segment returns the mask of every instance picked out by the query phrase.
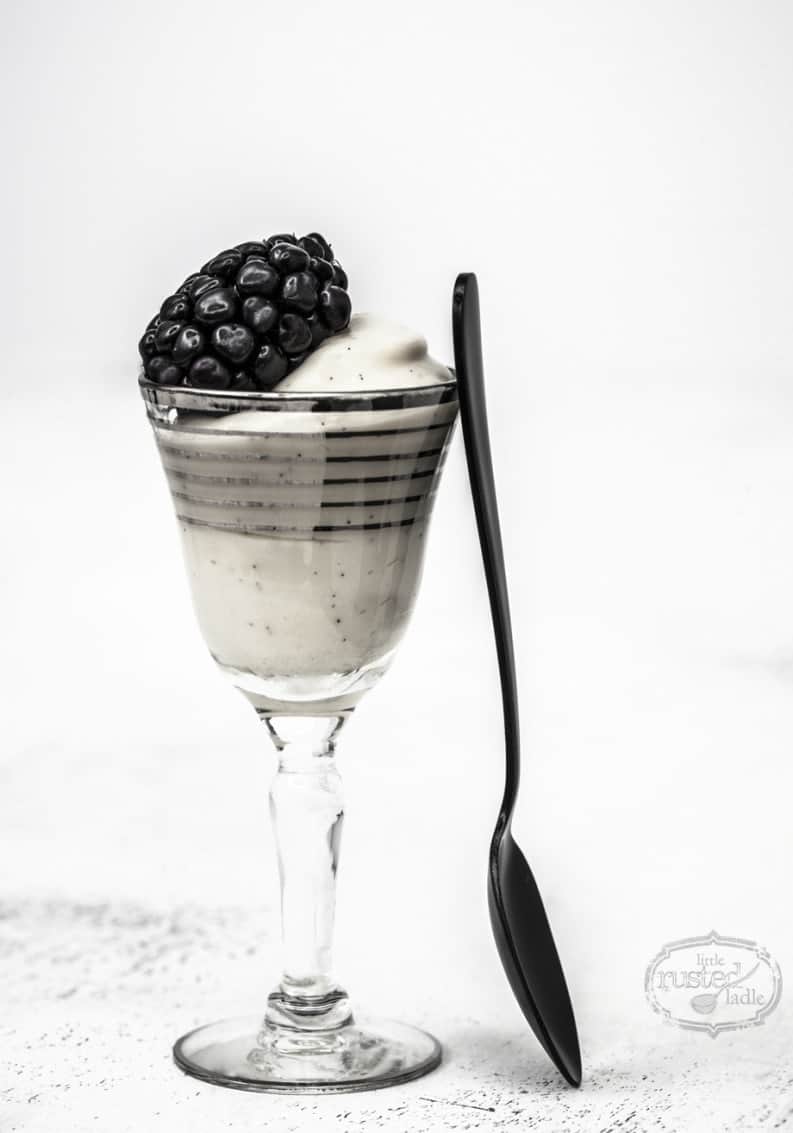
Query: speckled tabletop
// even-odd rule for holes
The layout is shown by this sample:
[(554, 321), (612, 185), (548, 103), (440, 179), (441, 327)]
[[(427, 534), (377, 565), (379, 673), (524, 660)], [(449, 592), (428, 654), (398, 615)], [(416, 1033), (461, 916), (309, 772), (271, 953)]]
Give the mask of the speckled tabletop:
[(0, 1029), (7, 1078), (2, 1087), (5, 1131), (185, 1129), (195, 1131), (274, 1129), (289, 1130), (372, 1127), (391, 1130), (466, 1129), (654, 1131), (780, 1129), (793, 1119), (793, 1104), (779, 1101), (793, 1085), (789, 1061), (791, 1030), (779, 1028), (765, 1036), (721, 1036), (717, 1044), (663, 1028), (651, 1043), (630, 1033), (596, 1036), (586, 1044), (586, 1084), (579, 1093), (566, 1089), (514, 1017), (500, 1024), (445, 1013), (430, 1020), (445, 1042), (446, 1058), (440, 1070), (412, 1084), (369, 1094), (304, 1098), (227, 1092), (182, 1076), (169, 1061), (168, 1044), (182, 1026), (199, 1020), (198, 1003), (212, 1015), (237, 999), (254, 975), (250, 941), (264, 929), (261, 920), (242, 910), (186, 906), (162, 913), (137, 905), (26, 903), (1, 906), (3, 982), (13, 989)]

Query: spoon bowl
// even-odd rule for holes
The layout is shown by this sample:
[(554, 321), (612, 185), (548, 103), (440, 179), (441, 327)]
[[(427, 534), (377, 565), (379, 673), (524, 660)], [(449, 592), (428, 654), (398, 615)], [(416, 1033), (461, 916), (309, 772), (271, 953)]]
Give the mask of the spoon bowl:
[(570, 1085), (579, 1086), (582, 1078), (581, 1059), (573, 1011), (561, 964), (539, 890), (529, 865), (507, 826), (503, 833), (493, 838), (488, 883), (488, 899), (492, 929), (501, 960), (514, 994), (541, 1045)]

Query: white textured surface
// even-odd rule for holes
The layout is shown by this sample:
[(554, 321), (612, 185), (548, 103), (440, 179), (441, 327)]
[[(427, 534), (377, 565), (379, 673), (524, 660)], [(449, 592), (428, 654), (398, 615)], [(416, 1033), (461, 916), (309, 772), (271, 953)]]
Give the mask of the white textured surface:
[(420, 1005), (406, 984), (399, 993), (400, 1010), (433, 1026), (445, 1044), (446, 1065), (420, 1081), (373, 1094), (296, 1098), (219, 1090), (180, 1075), (168, 1058), (168, 1044), (180, 1028), (237, 1005), (242, 1009), (262, 977), (250, 941), (268, 941), (266, 918), (238, 908), (182, 906), (163, 913), (138, 905), (40, 903), (3, 906), (3, 971), (15, 986), (0, 1032), (4, 1053), (10, 1052), (3, 1129), (28, 1130), (112, 1128), (120, 1133), (142, 1129), (238, 1130), (324, 1128), (371, 1126), (387, 1130), (429, 1129), (644, 1130), (677, 1133), (681, 1130), (747, 1130), (783, 1128), (791, 1118), (790, 1028), (778, 1027), (765, 1033), (721, 1036), (716, 1045), (701, 1036), (661, 1028), (650, 1018), (644, 1028), (593, 1020), (586, 1049), (586, 1086), (578, 1093), (565, 1088), (507, 1009), (461, 1014), (462, 1002), (446, 994)]

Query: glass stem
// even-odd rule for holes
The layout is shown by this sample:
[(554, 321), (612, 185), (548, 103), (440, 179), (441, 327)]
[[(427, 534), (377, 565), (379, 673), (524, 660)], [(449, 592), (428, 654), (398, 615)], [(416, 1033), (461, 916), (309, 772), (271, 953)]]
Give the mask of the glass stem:
[(280, 760), (270, 791), (270, 805), (278, 856), (280, 878), (284, 969), (280, 982), (269, 997), (264, 1028), (303, 1032), (334, 1031), (352, 1020), (348, 997), (331, 976), (331, 957), (337, 868), (344, 811), (341, 782), (334, 756), (335, 740), (346, 716), (269, 716), (264, 717)]

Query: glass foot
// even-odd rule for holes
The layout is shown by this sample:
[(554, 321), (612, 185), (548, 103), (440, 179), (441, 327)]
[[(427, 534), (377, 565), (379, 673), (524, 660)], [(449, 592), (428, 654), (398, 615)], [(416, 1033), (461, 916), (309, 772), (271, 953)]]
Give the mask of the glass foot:
[(436, 1068), (441, 1060), (441, 1046), (435, 1038), (422, 1030), (393, 1021), (366, 1019), (346, 1025), (333, 1032), (285, 1035), (280, 1027), (277, 1039), (265, 1026), (260, 1015), (221, 1021), (200, 1027), (179, 1039), (173, 1047), (174, 1061), (185, 1073), (217, 1085), (253, 1091), (318, 1093), (363, 1091), (406, 1082), (419, 1077)]

